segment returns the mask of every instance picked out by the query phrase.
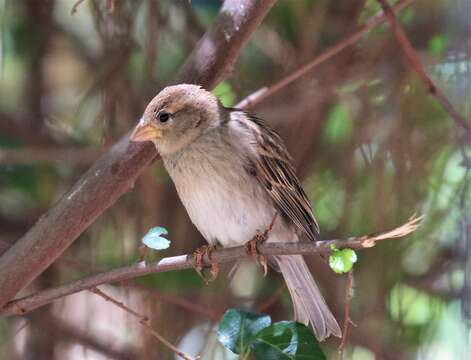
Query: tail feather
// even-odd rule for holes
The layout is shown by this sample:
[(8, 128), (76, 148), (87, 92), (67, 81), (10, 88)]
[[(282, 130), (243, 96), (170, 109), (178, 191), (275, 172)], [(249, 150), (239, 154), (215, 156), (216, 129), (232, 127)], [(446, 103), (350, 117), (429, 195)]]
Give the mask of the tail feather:
[(292, 298), (295, 316), (295, 320), (307, 325), (311, 324), (315, 335), (320, 342), (332, 334), (341, 338), (341, 330), (335, 318), (331, 312), (321, 294), (319, 289), (304, 260), (301, 255), (291, 255), (289, 256), (277, 256), (275, 259), (283, 275)]

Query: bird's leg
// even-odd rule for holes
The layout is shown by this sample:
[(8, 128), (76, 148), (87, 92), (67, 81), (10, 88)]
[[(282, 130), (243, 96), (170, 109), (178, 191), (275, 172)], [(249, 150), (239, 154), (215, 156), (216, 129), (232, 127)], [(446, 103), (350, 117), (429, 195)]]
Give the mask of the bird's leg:
[(269, 234), (273, 227), (278, 214), (276, 212), (268, 228), (262, 233), (257, 230), (256, 234), (250, 241), (246, 243), (246, 250), (249, 255), (256, 258), (259, 264), (263, 267), (264, 271), (264, 276), (268, 275), (267, 274), (268, 269), (267, 262), (268, 264), (267, 257), (259, 253), (258, 245), (264, 242), (268, 239)]
[(211, 256), (213, 251), (217, 249), (218, 245), (203, 245), (195, 250), (193, 254), (194, 256), (195, 269), (197, 273), (203, 280), (207, 284), (210, 282), (214, 281), (217, 277), (219, 273), (219, 264), (213, 262), (210, 267), (210, 272), (211, 276), (210, 278), (206, 278), (203, 273), (204, 266), (203, 265), (203, 259), (206, 254), (211, 261)]

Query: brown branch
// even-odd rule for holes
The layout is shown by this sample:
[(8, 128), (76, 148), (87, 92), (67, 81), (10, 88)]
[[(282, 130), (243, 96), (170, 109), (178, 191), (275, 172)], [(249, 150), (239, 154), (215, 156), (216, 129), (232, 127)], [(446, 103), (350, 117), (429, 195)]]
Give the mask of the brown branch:
[[(108, 208), (123, 194), (130, 190), (141, 171), (158, 156), (152, 144), (129, 144), (128, 133), (94, 164), (77, 182), (72, 188), (58, 203), (39, 219), (35, 225), (6, 252), (0, 258), (0, 306), (4, 305), (55, 261), (96, 218)], [(249, 37), (275, 2), (275, 0), (226, 0), (222, 6), (220, 13), (211, 27), (198, 44), (180, 72), (178, 82), (197, 83), (211, 90), (227, 73), (227, 69), (231, 68)]]
[(91, 349), (104, 355), (106, 359), (126, 360), (139, 358), (140, 353), (137, 348), (131, 345), (118, 347), (113, 345), (111, 341), (105, 336), (97, 336), (87, 331), (83, 331), (65, 321), (58, 317), (52, 316), (48, 321), (48, 325), (54, 328), (57, 333), (60, 334), (61, 339), (60, 340), (66, 343), (77, 343), (87, 348)]
[(277, 290), (276, 290), (266, 299), (257, 306), (257, 312), (262, 313), (266, 312), (266, 310), (276, 303), (282, 293), (286, 288), (283, 284), (282, 286), (279, 286)]
[(77, 10), (81, 3), (82, 3), (86, 0), (76, 0), (72, 7), (70, 11), (70, 15), (74, 15), (77, 11)]
[(57, 142), (45, 132), (37, 131), (31, 131), (31, 129), (28, 129), (28, 124), (32, 124), (32, 120), (28, 118), (22, 116), (14, 115), (4, 112), (0, 112), (0, 134), (6, 134), (9, 138), (13, 138), (29, 145), (46, 146), (54, 145)]
[[(11, 301), (0, 311), (0, 315), (6, 316), (15, 315), (21, 315), (52, 302), (60, 298), (107, 283), (123, 281), (145, 275), (192, 268), (196, 265), (192, 255), (181, 255), (163, 259), (159, 261), (146, 264), (142, 262), (96, 274), (47, 290), (41, 291), (35, 294)], [(266, 243), (259, 245), (258, 249), (261, 255), (281, 255), (298, 254), (329, 253), (332, 245), (341, 248), (363, 249), (374, 246), (377, 241), (394, 238), (402, 237), (415, 231), (420, 224), (421, 218), (411, 218), (408, 222), (390, 231), (359, 237), (353, 237), (341, 240), (329, 240), (305, 243)], [(246, 246), (237, 247), (214, 250), (211, 254), (211, 260), (205, 255), (202, 260), (204, 266), (209, 266), (213, 263), (223, 263), (233, 261), (248, 256)]]
[(435, 84), (425, 70), (423, 66), (420, 62), (408, 38), (396, 17), (393, 9), (386, 0), (377, 0), (381, 6), (388, 21), (394, 32), (397, 41), (411, 67), (417, 74), (426, 87), (429, 93), (434, 96), (444, 109), (448, 113), (458, 126), (464, 130), (467, 136), (471, 136), (471, 125), (454, 107), (444, 94)]
[(195, 360), (194, 358), (181, 351), (172, 344), (167, 340), (148, 324), (149, 318), (142, 315), (118, 301), (113, 298), (97, 288), (91, 288), (90, 291), (97, 295), (101, 297), (105, 300), (112, 303), (121, 309), (139, 320), (139, 324), (145, 328), (148, 331), (157, 339), (176, 354), (182, 358), (186, 360)]
[(347, 343), (348, 337), (348, 330), (349, 326), (352, 322), (350, 316), (350, 305), (353, 294), (353, 269), (348, 272), (347, 277), (347, 282), (345, 290), (344, 303), (344, 318), (341, 342), (338, 349), (339, 355), (339, 359), (342, 360), (344, 359), (344, 354)]
[(157, 301), (165, 302), (179, 307), (186, 310), (209, 318), (214, 321), (218, 320), (222, 312), (221, 311), (213, 310), (214, 308), (205, 307), (187, 299), (177, 296), (169, 294), (160, 293), (155, 290), (151, 290), (144, 286), (136, 283), (126, 284), (126, 288), (135, 289), (144, 293)]
[[(267, 98), (301, 77), (307, 73), (336, 55), (346, 48), (354, 44), (360, 40), (362, 36), (386, 20), (385, 14), (381, 11), (366, 21), (366, 23), (349, 36), (332, 47), (328, 49), (292, 73), (271, 86), (262, 87), (239, 102), (235, 107), (243, 109), (248, 109), (261, 102)], [(397, 12), (401, 10), (412, 2), (414, 0), (399, 0), (394, 6), (394, 8)]]
[(97, 149), (70, 147), (29, 147), (27, 148), (0, 149), (0, 165), (15, 165), (32, 164), (58, 162), (74, 165), (81, 164), (89, 164), (96, 160), (101, 152)]

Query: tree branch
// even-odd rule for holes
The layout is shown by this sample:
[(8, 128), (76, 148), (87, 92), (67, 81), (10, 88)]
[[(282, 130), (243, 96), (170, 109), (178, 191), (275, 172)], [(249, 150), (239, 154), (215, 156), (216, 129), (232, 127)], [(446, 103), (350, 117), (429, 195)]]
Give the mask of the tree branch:
[[(279, 81), (272, 85), (263, 87), (248, 96), (235, 105), (236, 108), (247, 109), (252, 107), (259, 103), (301, 77), (307, 73), (336, 55), (346, 48), (354, 44), (360, 40), (362, 36), (386, 20), (386, 16), (383, 11), (382, 11), (367, 20), (365, 24), (352, 34), (325, 51), (310, 61)], [(399, 0), (394, 6), (394, 11), (400, 11), (412, 2), (414, 0)]]
[(100, 149), (62, 146), (60, 147), (32, 147), (8, 149), (0, 149), (0, 165), (21, 165), (28, 164), (49, 163), (58, 162), (75, 165), (80, 164), (89, 164), (96, 160), (100, 153)]
[(339, 356), (339, 360), (343, 360), (344, 358), (345, 349), (347, 344), (348, 338), (348, 330), (349, 326), (352, 322), (350, 315), (350, 306), (351, 300), (353, 296), (353, 268), (347, 273), (347, 282), (345, 290), (344, 301), (344, 320), (343, 325), (341, 342), (338, 349)]
[[(5, 305), (0, 312), (1, 316), (21, 315), (52, 302), (60, 298), (107, 283), (118, 282), (145, 275), (192, 268), (196, 265), (192, 255), (180, 255), (163, 259), (159, 261), (146, 264), (142, 262), (89, 276), (63, 285), (12, 301)], [(374, 246), (377, 241), (405, 236), (416, 230), (422, 218), (413, 217), (406, 223), (390, 231), (370, 235), (339, 240), (329, 240), (305, 243), (266, 243), (259, 245), (258, 250), (262, 255), (279, 255), (325, 253), (329, 253), (332, 245), (341, 248), (363, 249)], [(210, 259), (205, 255), (202, 260), (204, 266), (209, 266), (213, 263), (223, 263), (233, 261), (248, 256), (245, 245), (231, 248), (225, 248), (213, 251)]]
[(105, 300), (113, 304), (132, 316), (138, 320), (140, 325), (142, 326), (153, 336), (168, 348), (180, 357), (186, 360), (197, 360), (192, 357), (181, 351), (177, 348), (171, 343), (167, 340), (159, 333), (149, 325), (149, 318), (145, 316), (140, 314), (119, 301), (110, 296), (97, 288), (94, 287), (90, 289), (91, 292), (101, 297)]
[(434, 83), (420, 62), (407, 36), (396, 18), (394, 11), (386, 0), (377, 0), (381, 6), (388, 21), (394, 32), (395, 37), (407, 60), (412, 69), (414, 70), (425, 85), (429, 93), (434, 96), (444, 109), (448, 113), (458, 126), (462, 128), (465, 132), (467, 137), (471, 139), (471, 125), (454, 107), (444, 94)]
[[(123, 194), (131, 189), (136, 179), (144, 168), (156, 158), (157, 154), (153, 145), (148, 143), (129, 144), (129, 132), (94, 164), (60, 200), (57, 204), (38, 220), (36, 224), (6, 252), (0, 258), (0, 306), (5, 304), (56, 260), (91, 223)], [(223, 5), (215, 22), (200, 41), (184, 66), (178, 78), (178, 82), (189, 82), (199, 84), (210, 89), (227, 74), (249, 37), (275, 2), (275, 0), (226, 0)]]

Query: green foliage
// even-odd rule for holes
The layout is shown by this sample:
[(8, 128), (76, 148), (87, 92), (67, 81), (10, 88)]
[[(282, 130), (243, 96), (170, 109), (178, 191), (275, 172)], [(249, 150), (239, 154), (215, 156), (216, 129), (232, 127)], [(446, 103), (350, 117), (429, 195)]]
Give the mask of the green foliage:
[(343, 143), (351, 136), (353, 129), (353, 124), (349, 116), (347, 108), (341, 103), (337, 103), (331, 110), (328, 115), (327, 121), (324, 127), (323, 132), (323, 137), (327, 142), (335, 144)]
[(310, 330), (306, 326), (302, 324), (290, 321), (280, 321), (261, 331), (256, 338), (252, 348), (257, 359), (272, 360), (304, 359), (321, 360), (326, 359), (317, 341)]
[(315, 216), (324, 232), (325, 232), (335, 229), (338, 225), (341, 215), (344, 210), (346, 197), (345, 190), (345, 184), (332, 171), (326, 170), (316, 174), (307, 182), (308, 186), (308, 194), (313, 204)]
[(428, 44), (428, 50), (430, 54), (437, 56), (442, 55), (442, 54), (445, 49), (447, 42), (446, 38), (443, 34), (439, 34), (430, 38)]
[(241, 355), (241, 358), (246, 359), (251, 352), (256, 359), (271, 360), (299, 359), (312, 360), (323, 360), (325, 357), (317, 341), (309, 329), (305, 325), (291, 321), (283, 321), (272, 324), (270, 316), (242, 310), (233, 309), (229, 309), (220, 321), (217, 336), (220, 343), (236, 354)]
[(249, 349), (249, 345), (253, 342), (257, 334), (263, 329), (267, 327), (271, 324), (271, 320), (270, 316), (243, 310), (229, 309), (224, 315), (219, 324), (218, 339), (224, 346), (236, 354), (244, 354)]
[(334, 245), (332, 245), (331, 248), (332, 253), (329, 257), (329, 265), (334, 272), (340, 274), (348, 272), (352, 269), (353, 265), (357, 260), (357, 256), (354, 250), (346, 248), (340, 250)]
[(167, 239), (161, 236), (164, 235), (168, 235), (168, 231), (163, 227), (152, 227), (142, 239), (142, 243), (148, 247), (157, 250), (161, 250), (169, 248), (171, 242)]
[(213, 90), (213, 94), (217, 96), (225, 107), (230, 107), (234, 105), (235, 104), (236, 96), (234, 92), (232, 90), (231, 86), (228, 82), (224, 81), (220, 83), (219, 83), (215, 89)]
[(390, 314), (393, 319), (406, 325), (420, 325), (425, 326), (440, 315), (443, 303), (433, 296), (417, 290), (407, 285), (397, 285), (392, 290), (390, 294), (389, 305), (389, 310)]

